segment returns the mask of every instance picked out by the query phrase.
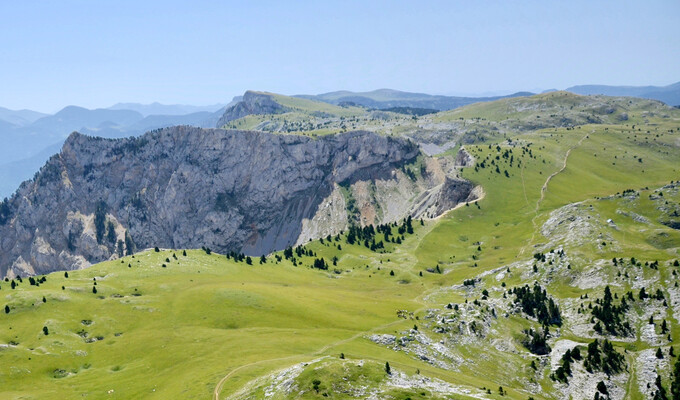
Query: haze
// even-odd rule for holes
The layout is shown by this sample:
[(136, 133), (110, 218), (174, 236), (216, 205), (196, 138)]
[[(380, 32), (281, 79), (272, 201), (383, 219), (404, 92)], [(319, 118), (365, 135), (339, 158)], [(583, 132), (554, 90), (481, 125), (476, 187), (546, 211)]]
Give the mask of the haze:
[(95, 2), (70, 0), (58, 2), (1, 2), (0, 21), (4, 29), (0, 39), (0, 106), (54, 112), (71, 103), (90, 108), (105, 107), (121, 101), (202, 104), (225, 102), (249, 88), (287, 94), (318, 93), (342, 89), (360, 91), (386, 87), (402, 90), (443, 94), (475, 94), (563, 88), (576, 84), (663, 85), (675, 82), (680, 65), (680, 43), (677, 39), (677, 27), (680, 22), (680, 1), (627, 2), (523, 2), (522, 6), (503, 2), (404, 2), (378, 1), (368, 5), (358, 1), (326, 2), (272, 2), (146, 1)]

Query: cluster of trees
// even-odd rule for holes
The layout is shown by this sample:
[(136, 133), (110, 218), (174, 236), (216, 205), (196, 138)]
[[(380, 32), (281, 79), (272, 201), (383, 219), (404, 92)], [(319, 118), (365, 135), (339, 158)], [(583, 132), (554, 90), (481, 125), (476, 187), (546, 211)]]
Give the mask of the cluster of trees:
[(328, 265), (325, 261), (323, 257), (322, 258), (316, 259), (314, 260), (313, 264), (313, 268), (323, 270), (328, 270)]
[(302, 246), (298, 246), (294, 248), (289, 247), (284, 250), (283, 255), (286, 260), (291, 260), (294, 266), (298, 265), (296, 257), (299, 258), (304, 257), (302, 256), (315, 257), (316, 253), (310, 249), (306, 249)]
[(348, 233), (346, 238), (346, 242), (351, 245), (357, 243), (361, 244), (362, 242), (365, 246), (373, 251), (384, 248), (383, 240), (376, 241), (376, 236), (377, 230), (371, 225), (366, 226), (362, 228), (358, 226), (353, 225), (349, 227)]
[(534, 254), (534, 258), (538, 261), (543, 262), (547, 261), (546, 260), (545, 254), (541, 253), (542, 252), (538, 252)]
[[(115, 231), (115, 225), (111, 220), (107, 220), (106, 215), (108, 207), (104, 201), (100, 200), (96, 203), (94, 219), (95, 231), (95, 236), (98, 244), (107, 244), (109, 249), (115, 250), (119, 257), (125, 255), (130, 255), (134, 254), (136, 247), (129, 232), (125, 230), (124, 240), (117, 240), (117, 235)], [(75, 246), (76, 232), (70, 231), (67, 238), (67, 246), (70, 251), (75, 251)]]
[[(377, 225), (376, 227), (369, 225), (362, 228), (354, 225), (350, 226), (346, 239), (346, 242), (351, 245), (357, 243), (363, 243), (364, 246), (374, 251), (384, 248), (384, 242), (400, 244), (405, 239), (404, 234), (413, 234), (413, 218), (410, 216), (402, 220), (401, 224), (396, 222), (392, 223)], [(378, 238), (378, 234), (383, 234), (383, 239)], [(392, 233), (395, 228), (398, 234)]]
[[(10, 279), (6, 277), (5, 276), (4, 281), (10, 283), (10, 285), (11, 289), (15, 289), (20, 283), (24, 283), (20, 275), (19, 274), (16, 278), (16, 282), (13, 278), (10, 282)], [(41, 277), (43, 278), (39, 278), (40, 282), (37, 281), (32, 278), (29, 278), (29, 282), (31, 282), (31, 285), (35, 285), (46, 281), (46, 277)]]
[(37, 278), (37, 279), (33, 277), (29, 277), (29, 284), (33, 286), (40, 286), (41, 283), (45, 283), (46, 281), (46, 276), (44, 276)]
[[(601, 371), (609, 375), (615, 374), (623, 371), (625, 367), (625, 357), (616, 351), (611, 343), (606, 340), (603, 341), (595, 340), (587, 346), (587, 352), (584, 359), (581, 353), (581, 349), (577, 347), (566, 351), (560, 361), (560, 365), (550, 376), (551, 379), (567, 384), (572, 372), (572, 364), (576, 361), (584, 360), (583, 365), (588, 372), (592, 373)], [(598, 391), (603, 395), (608, 395), (605, 384), (601, 382), (598, 385)], [(680, 364), (676, 364), (676, 368), (680, 371)], [(680, 390), (680, 378), (678, 387)]]
[(549, 328), (545, 326), (541, 329), (533, 330), (535, 329), (531, 328), (522, 332), (526, 335), (522, 341), (522, 344), (531, 352), (538, 355), (545, 355), (550, 353), (551, 349), (547, 342), (547, 341), (550, 336)]
[(302, 246), (301, 245), (299, 246), (294, 247), (296, 248), (289, 247), (285, 249), (283, 254), (286, 260), (290, 259), (294, 259), (294, 255), (298, 257), (299, 258), (303, 256), (315, 257), (313, 256), (317, 255), (310, 249), (306, 249)]
[(226, 259), (232, 259), (236, 262), (243, 262), (245, 261), (247, 265), (252, 265), (252, 258), (242, 253), (238, 253), (233, 251), (230, 252), (226, 254)]
[(629, 323), (625, 320), (625, 313), (629, 307), (624, 296), (621, 300), (620, 305), (617, 306), (613, 304), (613, 297), (608, 284), (604, 291), (604, 295), (602, 299), (597, 299), (596, 303), (591, 312), (594, 318), (598, 320), (594, 326), (595, 331), (601, 334), (605, 331), (612, 335), (626, 335), (632, 331)]
[(611, 343), (607, 340), (601, 341), (597, 339), (587, 346), (587, 353), (584, 362), (584, 366), (587, 371), (591, 373), (601, 371), (609, 375), (621, 372), (625, 367), (625, 360), (624, 356), (616, 351)]
[(514, 294), (515, 298), (514, 302), (520, 305), (524, 313), (537, 319), (543, 326), (552, 325), (561, 326), (562, 322), (559, 308), (552, 297), (548, 296), (546, 291), (536, 282), (532, 288), (527, 285), (523, 287), (518, 287), (510, 290), (510, 294)]
[[(487, 160), (489, 164), (496, 167), (493, 171), (500, 174), (501, 172), (499, 167), (501, 162), (505, 162), (511, 169), (516, 160), (517, 162), (517, 168), (520, 168), (522, 161), (518, 159), (523, 157), (528, 154), (528, 158), (536, 158), (529, 147), (531, 143), (525, 147), (521, 147), (522, 153), (515, 161), (512, 147), (501, 152), (501, 147), (497, 144), (495, 148), (497, 155), (489, 154), (480, 162), (476, 163), (474, 168), (476, 172), (487, 167)], [(508, 170), (507, 169), (503, 172), (506, 177), (510, 177)], [(491, 150), (493, 146), (489, 145), (489, 149)]]
[(574, 348), (567, 350), (563, 356), (560, 361), (560, 365), (551, 376), (551, 379), (559, 381), (564, 383), (568, 383), (568, 378), (572, 373), (571, 364), (575, 361), (580, 361), (582, 358), (579, 346)]

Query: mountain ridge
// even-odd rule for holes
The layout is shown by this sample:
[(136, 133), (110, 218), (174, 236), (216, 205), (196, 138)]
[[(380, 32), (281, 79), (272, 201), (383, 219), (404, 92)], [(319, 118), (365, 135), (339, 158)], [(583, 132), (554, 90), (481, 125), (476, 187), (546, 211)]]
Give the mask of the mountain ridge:
[[(358, 181), (384, 181), (391, 196), (402, 191), (402, 203), (391, 205), (392, 211), (385, 211), (385, 219), (403, 218), (414, 206), (423, 212), (444, 212), (437, 207), (452, 198), (467, 199), (473, 187), (461, 181), (442, 178), (420, 188), (397, 169), (403, 164), (414, 161), (420, 153), (418, 147), (405, 139), (389, 138), (366, 132), (353, 132), (316, 139), (294, 135), (276, 135), (262, 132), (230, 131), (180, 126), (150, 132), (138, 138), (106, 139), (71, 133), (60, 153), (50, 158), (32, 181), (25, 182), (11, 198), (2, 203), (0, 219), (0, 268), (11, 275), (31, 275), (57, 269), (81, 268), (133, 250), (129, 245), (121, 247), (129, 238), (139, 247), (209, 247), (221, 252), (235, 251), (258, 255), (293, 245), (306, 230), (330, 234), (347, 226), (348, 221), (339, 185), (350, 186)], [(324, 216), (316, 213), (322, 203), (340, 210), (321, 225), (313, 221)], [(106, 227), (96, 224), (97, 212), (105, 213)], [(110, 239), (103, 241), (103, 228)]]

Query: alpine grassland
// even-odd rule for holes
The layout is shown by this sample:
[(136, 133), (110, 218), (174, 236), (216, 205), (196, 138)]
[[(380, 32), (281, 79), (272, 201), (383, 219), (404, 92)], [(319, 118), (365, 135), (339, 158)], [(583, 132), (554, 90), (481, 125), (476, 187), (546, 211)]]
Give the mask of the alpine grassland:
[(391, 134), (420, 138), (424, 131), (456, 142), (436, 157), (454, 157), (460, 149), (472, 157), (471, 165), (459, 168), (459, 175), (478, 186), (481, 196), (433, 219), (405, 219), (389, 224), (390, 233), (376, 227), (351, 229), (261, 257), (219, 254), (206, 249), (148, 249), (84, 269), (0, 282), (0, 336), (0, 397), (25, 399), (106, 398), (323, 399), (536, 399), (649, 398), (662, 389), (670, 393), (674, 367), (680, 354), (680, 265), (680, 110), (649, 100), (585, 96), (559, 92), (471, 105), (459, 109), (416, 117), (373, 111), (275, 95), (276, 101), (295, 111), (274, 115), (252, 115), (230, 122), (227, 127), (256, 130), (268, 124), (305, 127), (314, 118), (311, 132), (330, 133), (350, 128), (376, 130), (383, 120)]

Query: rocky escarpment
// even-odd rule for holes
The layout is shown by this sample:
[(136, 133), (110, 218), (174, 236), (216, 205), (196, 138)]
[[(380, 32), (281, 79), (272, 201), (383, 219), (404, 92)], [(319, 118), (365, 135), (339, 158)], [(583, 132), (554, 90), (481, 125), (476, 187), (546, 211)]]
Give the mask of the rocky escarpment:
[[(222, 252), (234, 250), (256, 255), (284, 248), (311, 234), (302, 232), (311, 223), (318, 231), (324, 222), (317, 218), (322, 203), (331, 201), (341, 187), (353, 187), (362, 182), (379, 183), (400, 187), (403, 205), (368, 222), (402, 218), (413, 209), (413, 197), (422, 192), (440, 193), (444, 177), (409, 179), (409, 186), (399, 185), (405, 179), (404, 166), (418, 159), (420, 152), (414, 143), (365, 132), (354, 132), (315, 139), (299, 136), (188, 127), (174, 127), (148, 133), (138, 138), (108, 140), (72, 133), (58, 155), (53, 156), (32, 181), (25, 182), (10, 200), (0, 205), (0, 275), (11, 274), (28, 275), (63, 269), (81, 268), (132, 251), (136, 247), (195, 248), (203, 246)], [(328, 226), (341, 229), (349, 222), (343, 198), (334, 204), (340, 210), (329, 217)], [(389, 197), (377, 206), (388, 210)]]
[(289, 109), (275, 101), (270, 94), (252, 91), (246, 91), (241, 101), (226, 109), (224, 113), (217, 123), (217, 128), (222, 127), (229, 122), (249, 115), (272, 114), (279, 114), (290, 110)]

